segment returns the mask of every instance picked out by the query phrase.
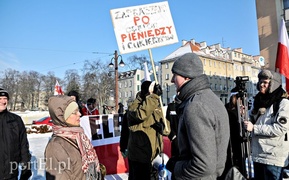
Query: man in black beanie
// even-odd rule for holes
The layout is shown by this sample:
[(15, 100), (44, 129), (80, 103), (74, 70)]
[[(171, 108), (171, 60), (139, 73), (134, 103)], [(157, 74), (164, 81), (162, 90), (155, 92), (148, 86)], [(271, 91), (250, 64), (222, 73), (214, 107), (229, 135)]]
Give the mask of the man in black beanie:
[(170, 159), (166, 166), (171, 172), (173, 172), (176, 179), (185, 179), (189, 180), (194, 179), (202, 179), (206, 180), (217, 179), (222, 173), (224, 169), (226, 160), (227, 150), (230, 135), (228, 114), (223, 104), (210, 88), (210, 85), (207, 77), (203, 72), (203, 65), (198, 55), (191, 53), (186, 53), (178, 58), (174, 63), (172, 69), (173, 76), (171, 82), (175, 84), (177, 90), (177, 94), (175, 98), (177, 114), (179, 118), (177, 137), (179, 156)]
[(10, 112), (7, 109), (9, 99), (9, 95), (7, 91), (1, 88), (0, 89), (0, 147), (1, 145), (0, 152), (0, 179), (18, 179), (19, 169), (19, 164), (21, 169), (21, 174), (20, 179), (27, 180), (32, 175), (31, 171), (30, 166), (31, 155), (29, 151), (29, 146), (27, 138), (26, 129), (22, 120), (20, 116)]

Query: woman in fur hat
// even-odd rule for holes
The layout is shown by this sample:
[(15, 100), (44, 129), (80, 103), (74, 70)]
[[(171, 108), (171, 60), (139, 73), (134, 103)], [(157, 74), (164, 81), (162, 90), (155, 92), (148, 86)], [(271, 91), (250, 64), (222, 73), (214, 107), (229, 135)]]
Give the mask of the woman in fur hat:
[(288, 124), (289, 116), (289, 102), (287, 98), (287, 93), (283, 89), (281, 85), (281, 79), (280, 74), (272, 72), (268, 70), (262, 70), (258, 75), (258, 79), (257, 88), (259, 91), (254, 100), (253, 108), (250, 114), (251, 116), (251, 121), (245, 121), (244, 124), (246, 129), (252, 133), (252, 159), (254, 163), (254, 179), (259, 180), (280, 180), (284, 178), (282, 176), (283, 172), (283, 167), (287, 166), (288, 162), (289, 144), (288, 138), (289, 122)]
[(72, 97), (61, 95), (63, 96), (54, 96), (49, 99), (48, 104), (49, 111), (51, 118), (53, 122), (53, 134), (47, 145), (45, 150), (46, 170), (46, 179), (63, 179), (92, 180), (96, 180), (101, 179), (100, 166), (97, 155), (91, 143), (85, 134), (83, 129), (80, 125), (80, 114), (77, 103), (73, 99)]

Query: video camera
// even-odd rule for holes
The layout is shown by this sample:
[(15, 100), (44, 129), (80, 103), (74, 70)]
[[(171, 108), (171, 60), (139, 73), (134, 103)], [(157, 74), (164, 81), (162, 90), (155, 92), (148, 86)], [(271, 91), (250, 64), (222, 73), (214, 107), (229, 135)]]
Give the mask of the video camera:
[(244, 92), (248, 91), (246, 89), (246, 82), (249, 81), (249, 77), (247, 76), (237, 76), (235, 81), (234, 81), (236, 84), (236, 88), (238, 92), (241, 92), (246, 91)]

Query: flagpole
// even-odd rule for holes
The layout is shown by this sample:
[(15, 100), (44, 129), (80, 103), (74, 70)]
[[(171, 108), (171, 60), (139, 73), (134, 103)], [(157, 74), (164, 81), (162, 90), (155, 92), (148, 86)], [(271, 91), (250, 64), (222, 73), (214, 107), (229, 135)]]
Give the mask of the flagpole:
[[(154, 63), (154, 61), (152, 55), (151, 49), (148, 49), (149, 54), (152, 66), (153, 73), (154, 75), (155, 83), (158, 84), (159, 84), (158, 81), (155, 68)], [(165, 127), (165, 131), (169, 132), (167, 131), (169, 131), (168, 128), (166, 121), (165, 114), (163, 113), (165, 113), (163, 109), (163, 105), (161, 96), (159, 96), (160, 104), (163, 116), (164, 122), (163, 120)]]

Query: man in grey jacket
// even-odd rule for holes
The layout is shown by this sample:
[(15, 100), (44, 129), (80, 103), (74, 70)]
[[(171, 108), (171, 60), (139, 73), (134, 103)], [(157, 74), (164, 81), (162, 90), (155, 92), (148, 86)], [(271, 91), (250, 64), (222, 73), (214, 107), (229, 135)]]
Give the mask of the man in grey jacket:
[(246, 129), (252, 133), (252, 140), (251, 144), (252, 148), (252, 159), (254, 163), (254, 179), (259, 180), (268, 180), (266, 179), (282, 180), (283, 168), (288, 165), (289, 141), (288, 142), (289, 118), (289, 102), (287, 98), (287, 93), (283, 89), (281, 83), (281, 77), (279, 73), (272, 72), (268, 70), (262, 70), (258, 75), (258, 79), (257, 88), (259, 92), (254, 99), (253, 108), (250, 113), (251, 121), (245, 121), (244, 124)]
[(177, 139), (179, 144), (179, 156), (171, 158), (167, 163), (167, 167), (169, 170), (174, 172), (176, 179), (186, 179), (190, 180), (194, 179), (211, 180), (215, 179), (222, 174), (225, 164), (230, 133), (229, 126), (229, 120), (227, 112), (223, 104), (210, 88), (210, 85), (207, 77), (203, 72), (203, 64), (199, 57), (193, 53), (187, 53), (178, 58), (174, 63), (172, 70), (173, 76), (171, 81), (175, 84), (177, 91), (177, 95), (175, 99), (177, 114), (179, 118), (179, 123)]

